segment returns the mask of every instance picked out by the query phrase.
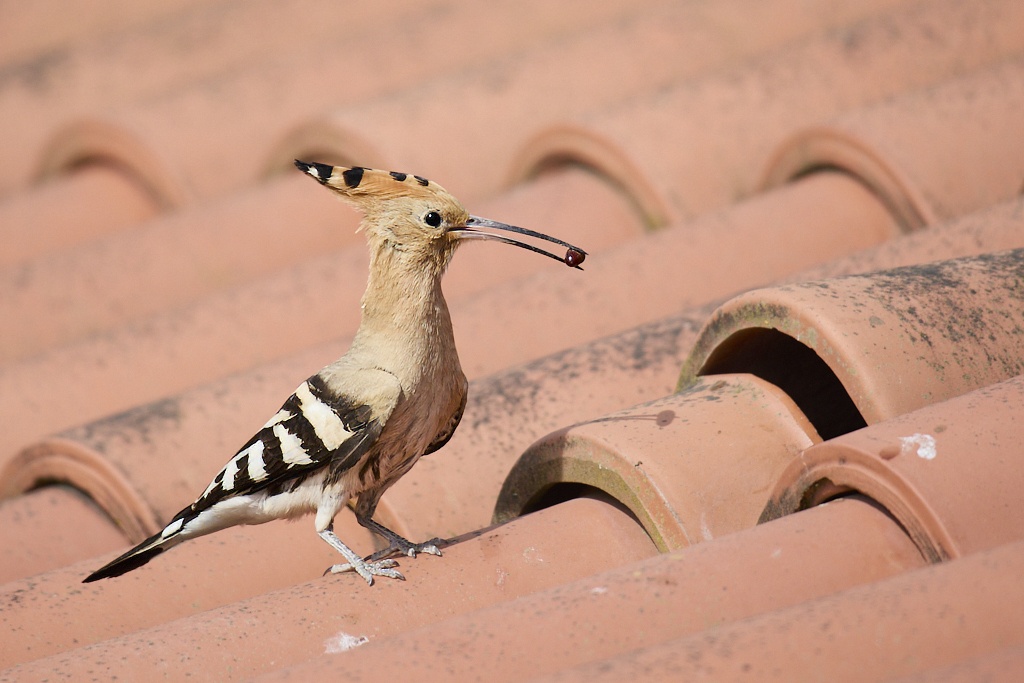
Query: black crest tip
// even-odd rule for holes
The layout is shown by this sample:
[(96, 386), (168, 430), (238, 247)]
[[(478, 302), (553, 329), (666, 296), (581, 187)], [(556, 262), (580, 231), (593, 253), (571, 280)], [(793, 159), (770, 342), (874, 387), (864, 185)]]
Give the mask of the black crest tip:
[(333, 167), (327, 164), (312, 162), (306, 162), (296, 159), (294, 162), (296, 167), (301, 171), (311, 176), (316, 179), (322, 184), (326, 183), (330, 178), (333, 172)]

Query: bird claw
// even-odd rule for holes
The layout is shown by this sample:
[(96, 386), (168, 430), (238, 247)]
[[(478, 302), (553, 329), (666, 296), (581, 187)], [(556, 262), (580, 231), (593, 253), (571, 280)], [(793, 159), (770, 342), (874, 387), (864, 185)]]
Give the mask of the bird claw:
[(392, 559), (374, 560), (368, 558), (355, 563), (336, 564), (327, 569), (324, 574), (335, 574), (353, 571), (359, 574), (369, 585), (373, 585), (373, 576), (380, 576), (405, 581), (404, 575), (392, 568), (398, 566), (398, 562)]
[(325, 571), (323, 575), (343, 573), (354, 571), (364, 578), (368, 584), (373, 585), (373, 576), (381, 576), (405, 581), (405, 576), (393, 568), (398, 566), (398, 562), (388, 556), (399, 554), (413, 558), (419, 553), (441, 556), (442, 554), (438, 546), (445, 543), (439, 537), (423, 543), (414, 543), (401, 539), (393, 542), (386, 548), (378, 551), (354, 563), (337, 564), (330, 567)]
[(444, 541), (438, 537), (422, 543), (413, 543), (399, 538), (392, 541), (388, 547), (374, 553), (367, 558), (368, 561), (377, 561), (398, 554), (413, 558), (419, 553), (429, 554), (437, 556), (443, 555), (437, 545), (443, 545)]

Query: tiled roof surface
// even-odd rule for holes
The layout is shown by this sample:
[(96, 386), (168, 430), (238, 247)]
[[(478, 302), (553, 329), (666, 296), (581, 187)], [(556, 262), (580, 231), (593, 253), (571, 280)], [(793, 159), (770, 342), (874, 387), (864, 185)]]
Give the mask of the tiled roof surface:
[[(0, 515), (0, 680), (643, 680), (1014, 681), (1024, 679), (1024, 478), (1019, 417), (1024, 394), (1024, 8), (1020, 0), (820, 2), (809, 0), (498, 0), (418, 0), (340, 5), (326, 0), (132, 3), (99, 0), (79, 14), (50, 1), (0, 6)], [(409, 539), (450, 538), (442, 556), (400, 560), (407, 582), (320, 574), (337, 556), (314, 535), (311, 520), (232, 528), (197, 539), (120, 578), (82, 585), (85, 575), (158, 529), (197, 494), (302, 379), (342, 354), (356, 330), (368, 263), (357, 215), (289, 168), (293, 157), (414, 172), (444, 183), (473, 213), (555, 234), (589, 250), (583, 274), (495, 245), (468, 245), (457, 254), (444, 283), (470, 393), (464, 419), (449, 444), (420, 463), (382, 498), (377, 518)], [(346, 509), (337, 518), (337, 534), (365, 555), (379, 542)]]

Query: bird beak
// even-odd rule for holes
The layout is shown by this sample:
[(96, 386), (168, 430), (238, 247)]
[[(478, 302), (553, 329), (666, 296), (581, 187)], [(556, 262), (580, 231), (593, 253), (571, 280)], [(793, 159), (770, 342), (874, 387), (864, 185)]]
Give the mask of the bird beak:
[[(491, 240), (520, 247), (549, 257), (581, 270), (580, 265), (585, 259), (587, 252), (562, 240), (535, 231), (474, 216), (470, 216), (464, 226), (449, 229), (448, 233), (453, 234), (459, 239), (468, 239)], [(484, 231), (482, 228), (486, 228), (522, 234), (566, 247), (567, 251), (563, 257), (557, 255), (535, 246), (506, 236)]]

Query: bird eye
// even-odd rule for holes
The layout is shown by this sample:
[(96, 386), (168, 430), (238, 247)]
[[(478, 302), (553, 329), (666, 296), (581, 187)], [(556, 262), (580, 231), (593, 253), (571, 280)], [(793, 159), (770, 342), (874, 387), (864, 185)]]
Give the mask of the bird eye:
[(424, 215), (423, 219), (426, 224), (431, 227), (435, 228), (441, 226), (442, 219), (439, 213), (435, 211), (431, 211)]

